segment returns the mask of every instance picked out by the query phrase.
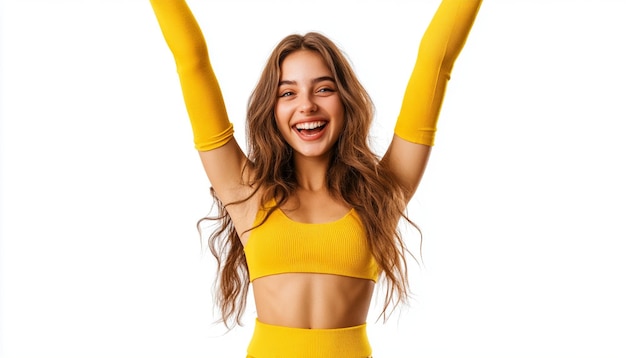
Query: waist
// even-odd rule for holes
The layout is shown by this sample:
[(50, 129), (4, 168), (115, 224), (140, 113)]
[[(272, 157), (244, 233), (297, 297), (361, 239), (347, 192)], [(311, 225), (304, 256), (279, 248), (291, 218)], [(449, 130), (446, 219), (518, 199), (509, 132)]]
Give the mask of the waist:
[(282, 357), (289, 358), (297, 357), (304, 358), (338, 357), (347, 358), (360, 358), (371, 357), (372, 350), (366, 333), (366, 324), (343, 328), (321, 329), (314, 329), (294, 328), (267, 324), (260, 322), (257, 318), (252, 338), (248, 347), (248, 358)]
[(333, 275), (313, 274), (292, 274), (275, 275), (261, 278), (252, 283), (257, 316), (260, 321), (270, 324), (289, 327), (324, 328), (344, 327), (358, 325), (366, 321), (375, 285), (373, 281)]

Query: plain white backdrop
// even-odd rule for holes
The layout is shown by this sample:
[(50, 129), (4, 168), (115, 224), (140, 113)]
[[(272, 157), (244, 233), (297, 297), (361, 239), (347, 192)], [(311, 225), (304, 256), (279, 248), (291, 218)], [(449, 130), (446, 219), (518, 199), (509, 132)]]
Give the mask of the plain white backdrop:
[[(2, 0), (0, 11), (0, 165), (0, 356), (4, 358), (244, 357), (255, 314), (251, 301), (244, 326), (224, 335), (222, 327), (212, 325), (211, 285), (214, 275), (212, 258), (202, 250), (194, 223), (210, 210), (209, 186), (194, 149), (173, 62), (147, 0)], [(424, 268), (412, 267), (414, 301), (385, 324), (375, 321), (380, 305), (375, 301), (369, 327), (375, 357), (501, 357), (626, 357), (626, 262), (626, 177), (624, 40), (626, 7), (623, 1), (486, 0), (452, 75), (441, 116), (437, 142), (425, 178), (408, 212), (422, 228)], [(315, 30), (329, 35), (346, 52), (378, 108), (372, 133), (376, 151), (382, 154), (389, 141), (421, 36), (439, 2), (435, 0), (410, 1), (354, 0), (288, 1), (188, 0), (204, 32), (238, 140), (244, 145), (245, 103), (273, 46), (288, 33)], [(406, 237), (414, 251), (418, 246), (418, 236), (409, 230)]]

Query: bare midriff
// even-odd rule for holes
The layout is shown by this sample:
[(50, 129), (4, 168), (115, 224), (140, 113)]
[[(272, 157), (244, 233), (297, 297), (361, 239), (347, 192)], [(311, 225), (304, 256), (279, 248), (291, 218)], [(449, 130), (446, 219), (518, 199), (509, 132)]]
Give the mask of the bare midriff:
[(375, 283), (371, 280), (329, 274), (309, 273), (285, 273), (258, 278), (252, 283), (258, 320), (267, 324), (297, 328), (318, 329), (343, 328), (360, 325), (366, 322)]

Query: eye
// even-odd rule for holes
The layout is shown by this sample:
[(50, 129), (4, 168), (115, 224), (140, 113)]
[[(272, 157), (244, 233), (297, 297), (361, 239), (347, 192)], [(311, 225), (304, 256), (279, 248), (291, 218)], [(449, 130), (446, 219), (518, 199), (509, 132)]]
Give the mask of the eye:
[(286, 92), (282, 92), (279, 96), (280, 97), (289, 97), (294, 95), (294, 92), (288, 91), (284, 91)]
[(323, 87), (317, 90), (319, 91), (316, 92), (323, 94), (330, 94), (335, 92), (337, 91), (333, 88), (329, 87)]

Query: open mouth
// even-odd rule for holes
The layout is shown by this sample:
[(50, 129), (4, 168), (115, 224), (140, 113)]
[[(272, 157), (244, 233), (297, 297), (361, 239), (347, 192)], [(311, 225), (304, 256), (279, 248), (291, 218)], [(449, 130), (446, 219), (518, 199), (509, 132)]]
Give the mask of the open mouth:
[(296, 124), (294, 127), (299, 133), (305, 136), (313, 136), (321, 132), (326, 126), (328, 122), (322, 121), (316, 121), (314, 122), (307, 122)]

